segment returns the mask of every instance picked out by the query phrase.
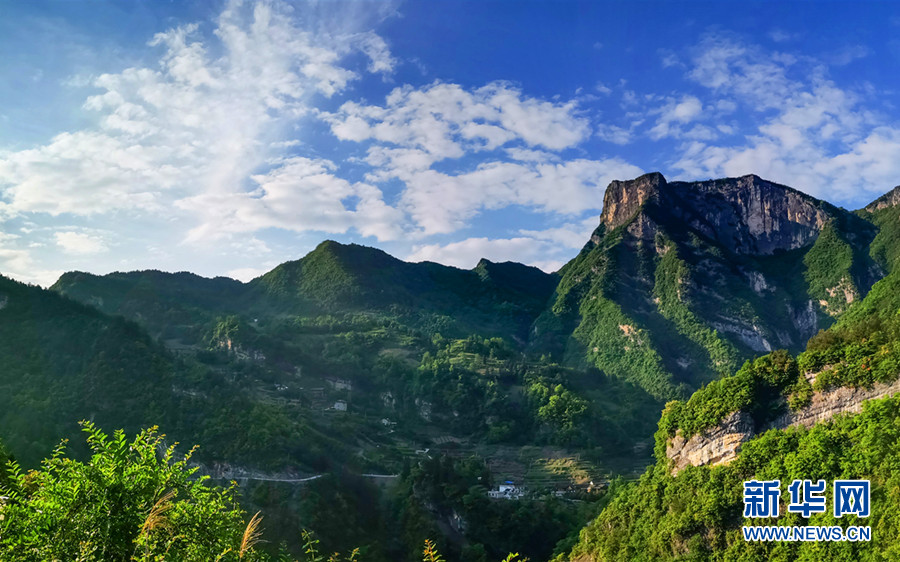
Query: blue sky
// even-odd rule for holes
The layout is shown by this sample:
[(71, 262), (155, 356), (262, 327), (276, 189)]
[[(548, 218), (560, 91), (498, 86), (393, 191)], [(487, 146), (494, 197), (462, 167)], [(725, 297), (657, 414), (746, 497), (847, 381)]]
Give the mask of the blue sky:
[(76, 269), (100, 273), (148, 268), (250, 279), (284, 261), (299, 258), (327, 238), (379, 247), (400, 258), (473, 267), (479, 258), (522, 261), (553, 271), (575, 255), (596, 225), (606, 184), (656, 170), (670, 179), (695, 180), (755, 173), (851, 209), (859, 207), (900, 183), (900, 10), (889, 2), (559, 2), (507, 1), (350, 2), (214, 1), (210, 2), (102, 1), (0, 1), (0, 273), (46, 286), (64, 271)]

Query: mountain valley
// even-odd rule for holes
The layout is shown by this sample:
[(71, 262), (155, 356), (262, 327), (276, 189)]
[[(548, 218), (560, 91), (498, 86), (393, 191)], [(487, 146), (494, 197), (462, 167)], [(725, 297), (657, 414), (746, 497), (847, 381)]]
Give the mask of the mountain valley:
[[(22, 466), (34, 467), (65, 436), (76, 454), (85, 455), (76, 421), (83, 420), (131, 434), (154, 425), (183, 445), (201, 445), (194, 459), (203, 474), (240, 483), (246, 508), (267, 515), (269, 541), (295, 543), (302, 529), (314, 530), (330, 552), (364, 546), (368, 560), (416, 559), (423, 539), (433, 537), (450, 560), (490, 560), (516, 550), (536, 560), (724, 559), (747, 546), (735, 539), (740, 478), (777, 470), (766, 464), (765, 446), (797, 451), (796, 475), (815, 461), (806, 442), (829, 439), (829, 476), (856, 454), (852, 433), (870, 420), (881, 427), (893, 419), (896, 399), (886, 398), (873, 407), (851, 404), (859, 416), (841, 418), (826, 428), (792, 429), (776, 420), (798, 413), (833, 389), (893, 385), (897, 372), (900, 225), (899, 188), (854, 213), (756, 176), (695, 182), (670, 182), (656, 172), (607, 187), (600, 223), (579, 254), (555, 274), (517, 263), (481, 260), (472, 270), (399, 260), (378, 249), (327, 241), (299, 260), (285, 263), (248, 283), (181, 272), (65, 273), (48, 291), (0, 277), (0, 438)], [(671, 468), (678, 447), (706, 448), (720, 425), (737, 438)], [(490, 497), (514, 486), (513, 499)], [(872, 463), (893, 460), (893, 448)], [(772, 552), (748, 547), (759, 557)]]

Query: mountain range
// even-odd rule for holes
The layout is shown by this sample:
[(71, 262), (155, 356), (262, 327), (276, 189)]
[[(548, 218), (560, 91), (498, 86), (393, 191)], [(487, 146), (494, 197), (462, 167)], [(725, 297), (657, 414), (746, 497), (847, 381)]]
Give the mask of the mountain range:
[(506, 337), (530, 352), (555, 354), (565, 364), (589, 365), (639, 385), (659, 399), (682, 397), (751, 357), (779, 348), (798, 352), (817, 331), (827, 327), (889, 271), (894, 259), (893, 229), (884, 230), (882, 216), (892, 212), (894, 191), (855, 214), (756, 176), (697, 182), (668, 182), (656, 172), (630, 181), (614, 181), (606, 191), (600, 223), (580, 253), (554, 275), (521, 264), (481, 262), (469, 272), (429, 262), (407, 264), (373, 248), (325, 241), (303, 259), (286, 263), (246, 284), (222, 278), (210, 280), (184, 273), (138, 272), (97, 276), (76, 272), (64, 274), (51, 289), (114, 314), (142, 322), (157, 336), (175, 335), (198, 314), (310, 314), (395, 308), (423, 327), (429, 323), (444, 335), (476, 333)]
[[(701, 496), (732, 514), (735, 497), (702, 496), (719, 469), (694, 461), (673, 469), (672, 444), (690, 441), (701, 450), (740, 413), (744, 429), (727, 456), (748, 475), (740, 448), (754, 449), (755, 437), (776, 426), (786, 408), (805, 408), (832, 387), (890, 383), (897, 370), (883, 357), (892, 358), (895, 271), (900, 251), (900, 187), (853, 213), (756, 175), (697, 182), (670, 182), (656, 173), (609, 184), (599, 224), (578, 255), (554, 274), (518, 263), (481, 261), (470, 271), (428, 262), (407, 263), (374, 248), (326, 241), (300, 260), (288, 262), (247, 283), (221, 277), (211, 279), (184, 272), (66, 273), (47, 291), (0, 277), (0, 434), (12, 454), (33, 465), (59, 437), (73, 435), (78, 418), (128, 430), (159, 423), (178, 440), (203, 444), (200, 460), (211, 475), (255, 474), (260, 480), (297, 479), (336, 468), (391, 473), (419, 459), (416, 449), (481, 455), (496, 476), (526, 478), (565, 458), (578, 461), (552, 478), (572, 484), (587, 475), (638, 474), (657, 457), (639, 484), (616, 497), (600, 516), (615, 537), (595, 525), (565, 542), (573, 560), (633, 559), (641, 548), (665, 559), (734, 548), (734, 519), (678, 529), (666, 537), (649, 529), (667, 522), (664, 502), (637, 519), (625, 515), (656, 490), (683, 489), (685, 478), (700, 478)], [(418, 508), (460, 549), (473, 534), (453, 523), (464, 510), (459, 497), (424, 501)], [(299, 507), (284, 499), (284, 528), (299, 525)], [(535, 444), (544, 447), (545, 458), (524, 453)], [(269, 505), (268, 493), (251, 494), (259, 506)], [(877, 366), (876, 375), (860, 377), (852, 373)], [(667, 547), (647, 545), (646, 540), (675, 541)], [(553, 545), (531, 552), (547, 558)], [(371, 529), (354, 536), (372, 541)], [(488, 552), (501, 551), (487, 539)]]

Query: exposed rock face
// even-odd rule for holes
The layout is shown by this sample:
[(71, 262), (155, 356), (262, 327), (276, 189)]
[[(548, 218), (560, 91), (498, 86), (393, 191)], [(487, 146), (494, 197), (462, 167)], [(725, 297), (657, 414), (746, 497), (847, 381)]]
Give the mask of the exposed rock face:
[[(666, 456), (673, 461), (672, 472), (676, 474), (688, 465), (699, 466), (726, 464), (735, 458), (742, 444), (757, 434), (749, 414), (739, 411), (729, 415), (717, 426), (685, 440), (680, 433), (668, 442)], [(811, 427), (817, 423), (824, 422), (839, 414), (860, 412), (865, 401), (894, 395), (900, 391), (900, 379), (891, 383), (877, 383), (871, 388), (838, 387), (814, 393), (809, 405), (796, 411), (788, 411), (762, 429), (783, 429), (795, 426)], [(812, 381), (816, 375), (806, 375)]]
[(809, 428), (817, 423), (825, 421), (838, 414), (845, 413), (856, 413), (860, 412), (865, 401), (889, 396), (900, 392), (900, 379), (891, 383), (877, 383), (871, 388), (860, 388), (840, 387), (821, 392), (814, 392), (810, 405), (795, 412), (788, 412), (778, 418), (766, 428), (784, 428), (794, 426), (801, 426)]
[(762, 329), (758, 326), (754, 325), (748, 326), (736, 319), (727, 318), (723, 318), (724, 322), (712, 322), (711, 326), (720, 332), (734, 334), (737, 338), (754, 351), (763, 353), (772, 351), (772, 346), (763, 334)]
[(900, 185), (874, 201), (865, 207), (865, 210), (869, 212), (875, 212), (882, 209), (897, 206), (900, 202)]
[(600, 221), (608, 230), (612, 230), (628, 222), (647, 200), (659, 194), (660, 190), (665, 188), (667, 182), (659, 172), (645, 175), (631, 181), (613, 181), (607, 188), (604, 198), (604, 203)]
[(788, 303), (788, 312), (795, 327), (805, 341), (812, 337), (816, 332), (818, 328), (818, 319), (814, 307), (813, 300), (808, 300), (805, 308), (794, 309)]
[[(601, 222), (609, 231), (630, 221), (645, 203), (652, 201), (706, 237), (717, 241), (738, 254), (769, 255), (777, 251), (797, 249), (811, 243), (835, 213), (830, 206), (791, 188), (764, 180), (755, 175), (700, 182), (667, 182), (660, 173), (651, 173), (629, 181), (613, 181), (605, 193)], [(637, 226), (631, 225), (629, 229), (635, 229), (634, 235), (646, 239), (649, 224), (642, 218)]]
[(667, 184), (685, 202), (680, 206), (686, 216), (697, 215), (693, 220), (708, 237), (715, 239), (738, 254), (769, 255), (778, 250), (791, 250), (805, 246), (813, 241), (832, 215), (825, 204), (794, 189), (764, 180), (754, 175), (742, 177), (691, 183), (677, 182)]
[(728, 415), (720, 425), (685, 440), (679, 433), (667, 444), (666, 456), (673, 461), (672, 473), (676, 474), (688, 465), (699, 466), (724, 464), (734, 459), (742, 444), (754, 435), (754, 424), (749, 414), (739, 411)]

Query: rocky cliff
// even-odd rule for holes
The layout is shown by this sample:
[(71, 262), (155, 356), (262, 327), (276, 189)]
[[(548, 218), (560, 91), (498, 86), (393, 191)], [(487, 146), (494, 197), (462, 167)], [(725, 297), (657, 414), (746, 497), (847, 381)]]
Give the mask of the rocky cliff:
[[(876, 383), (870, 388), (839, 387), (815, 392), (809, 404), (796, 410), (788, 410), (774, 420), (757, 431), (749, 414), (742, 411), (734, 412), (728, 416), (717, 426), (686, 439), (679, 433), (667, 443), (666, 456), (672, 461), (671, 470), (674, 475), (687, 466), (700, 466), (726, 464), (736, 458), (743, 444), (757, 435), (770, 429), (783, 429), (800, 426), (809, 428), (818, 423), (826, 421), (837, 415), (857, 413), (861, 411), (864, 403), (869, 400), (890, 396), (900, 392), (900, 379), (890, 383)], [(806, 374), (811, 384), (815, 379), (815, 374)]]
[[(764, 180), (755, 175), (698, 182), (668, 182), (660, 173), (651, 173), (629, 181), (614, 181), (607, 187), (600, 222), (608, 231), (633, 221), (644, 238), (655, 232), (647, 227), (647, 221), (659, 222), (662, 217), (673, 219), (737, 254), (764, 255), (801, 248), (811, 243), (826, 224), (841, 212), (829, 204), (811, 197), (789, 187)], [(648, 211), (646, 216), (637, 216), (642, 209)], [(655, 204), (656, 210), (648, 208), (648, 203)]]
[(666, 180), (661, 173), (655, 172), (627, 181), (612, 181), (605, 192), (602, 213), (600, 219), (601, 224), (610, 231), (630, 221), (649, 199), (658, 197), (661, 190), (665, 190), (667, 186)]
[(737, 411), (729, 415), (717, 426), (686, 439), (679, 433), (667, 444), (666, 455), (672, 462), (672, 473), (676, 474), (688, 465), (699, 466), (724, 464), (734, 459), (739, 451), (742, 444), (754, 435), (754, 423), (748, 413)]
[(815, 239), (828, 221), (836, 217), (839, 211), (830, 205), (788, 187), (764, 180), (752, 174), (744, 177), (691, 183), (677, 182), (670, 184), (681, 200), (681, 204), (673, 209), (694, 228), (738, 254), (770, 255), (778, 251), (794, 250), (808, 245)]
[(800, 351), (810, 337), (833, 322), (851, 302), (865, 295), (879, 275), (867, 251), (877, 227), (853, 214), (791, 188), (752, 175), (699, 182), (668, 181), (659, 173), (650, 173), (632, 180), (611, 182), (606, 190), (600, 223), (581, 253), (561, 270), (562, 276), (550, 312), (535, 326), (536, 341), (545, 341), (542, 328), (563, 326), (560, 346), (568, 356), (579, 355), (609, 374), (626, 377), (662, 398), (682, 396), (725, 371), (733, 371), (747, 358), (778, 348)]

